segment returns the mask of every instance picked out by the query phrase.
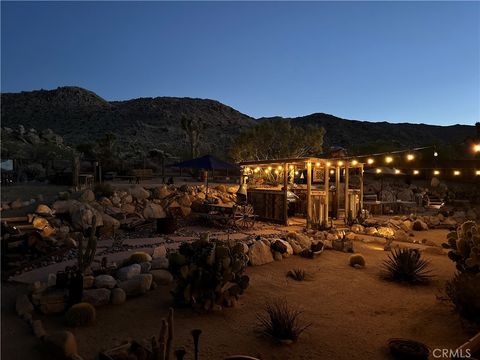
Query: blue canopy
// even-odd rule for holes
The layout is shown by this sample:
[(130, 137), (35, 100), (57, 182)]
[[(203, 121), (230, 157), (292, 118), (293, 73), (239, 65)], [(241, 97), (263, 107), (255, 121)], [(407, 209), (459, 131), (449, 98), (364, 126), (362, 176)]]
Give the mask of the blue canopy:
[(226, 162), (215, 157), (210, 155), (205, 156), (181, 162), (175, 164), (169, 165), (170, 167), (189, 168), (194, 169), (215, 170), (219, 169), (221, 170), (234, 169), (238, 169), (237, 165)]

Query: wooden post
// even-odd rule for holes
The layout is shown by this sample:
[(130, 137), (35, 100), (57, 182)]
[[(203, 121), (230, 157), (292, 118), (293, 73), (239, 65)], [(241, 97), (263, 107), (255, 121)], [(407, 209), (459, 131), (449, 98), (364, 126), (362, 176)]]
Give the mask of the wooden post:
[(74, 157), (73, 162), (73, 172), (72, 170), (73, 177), (72, 182), (72, 186), (77, 187), (79, 186), (80, 165), (80, 161), (79, 157)]
[(335, 182), (336, 186), (335, 197), (335, 203), (334, 210), (335, 208), (334, 216), (337, 220), (339, 218), (339, 214), (340, 196), (340, 169), (338, 165), (336, 165), (335, 170)]
[[(347, 221), (349, 212), (350, 211), (349, 192), (349, 164), (350, 163), (346, 162), (345, 167), (345, 221)], [(353, 214), (352, 212), (352, 216), (355, 217), (356, 214)]]
[(360, 202), (359, 207), (360, 205), (360, 210), (363, 210), (363, 205), (364, 187), (363, 173), (364, 167), (363, 169), (364, 165), (362, 163), (360, 166)]
[(309, 160), (307, 163), (307, 229), (311, 228), (311, 221), (312, 209), (311, 188), (311, 172), (312, 168), (311, 163)]
[(284, 218), (284, 222), (287, 227), (288, 225), (288, 164), (284, 163), (283, 166), (283, 171), (284, 177), (283, 181), (284, 193), (284, 202), (283, 206)]
[(329, 195), (330, 197), (329, 188), (329, 169), (325, 162), (324, 166), (325, 170), (325, 175), (324, 173), (325, 178), (324, 183), (325, 189), (324, 187), (325, 193), (325, 202), (324, 219), (326, 224), (328, 225), (328, 221), (329, 203)]

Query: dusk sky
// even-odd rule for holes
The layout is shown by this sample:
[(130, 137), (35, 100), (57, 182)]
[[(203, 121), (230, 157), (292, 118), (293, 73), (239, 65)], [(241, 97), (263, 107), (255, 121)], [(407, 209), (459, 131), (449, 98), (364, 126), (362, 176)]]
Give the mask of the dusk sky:
[(352, 119), (379, 121), (424, 123), (444, 125), (459, 123), (472, 125), (480, 119), (480, 2), (255, 2), (145, 2), (141, 3), (125, 2), (2, 2), (1, 65), (1, 87), (3, 92), (14, 92), (70, 85), (84, 87), (111, 101), (142, 97), (171, 96), (215, 99), (253, 117), (270, 116), (298, 116), (321, 112)]

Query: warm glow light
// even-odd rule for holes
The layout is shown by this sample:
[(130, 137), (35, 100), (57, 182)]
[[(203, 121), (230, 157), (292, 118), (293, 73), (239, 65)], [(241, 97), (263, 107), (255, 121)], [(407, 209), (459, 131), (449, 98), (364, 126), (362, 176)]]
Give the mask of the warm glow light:
[(334, 174), (335, 172), (332, 168), (330, 171), (330, 174)]
[(275, 174), (277, 174), (278, 176), (279, 172), (278, 170), (277, 170), (275, 170)]
[(413, 173), (414, 175), (418, 175), (420, 173), (419, 170), (414, 170)]
[(270, 166), (267, 168), (270, 172), (272, 169), (272, 167)]
[(330, 162), (326, 162), (326, 166), (328, 167), (332, 165), (331, 164)]
[(391, 156), (387, 156), (385, 159), (386, 164), (387, 163), (389, 163), (393, 162), (393, 158)]
[(256, 167), (258, 168), (255, 168), (254, 172), (259, 172), (260, 171), (260, 167)]
[(395, 174), (399, 174), (402, 172), (398, 169), (395, 169)]
[(343, 161), (339, 161), (338, 164), (338, 166), (342, 166), (343, 165)]
[(475, 173), (476, 176), (480, 176), (480, 170), (476, 170)]
[(434, 153), (434, 157), (438, 157), (438, 153), (436, 150)]
[(374, 159), (373, 158), (369, 158), (367, 161), (367, 163), (371, 165), (372, 164), (374, 163)]
[(438, 170), (434, 170), (433, 174), (436, 175), (440, 175), (440, 171)]
[(383, 171), (379, 168), (377, 168), (376, 171), (377, 174), (381, 173)]
[(293, 164), (292, 166), (291, 164), (289, 167), (290, 170), (293, 170), (294, 168)]
[(247, 172), (250, 172), (251, 171), (250, 167), (249, 167), (245, 168), (246, 173)]
[(280, 171), (283, 169), (282, 166), (278, 166), (277, 169)]
[(316, 166), (319, 167), (320, 166), (320, 162), (316, 162)]
[(407, 154), (407, 160), (410, 161), (414, 160), (415, 156), (412, 154)]
[(299, 173), (299, 171), (295, 171), (295, 175), (298, 175)]
[(352, 160), (351, 164), (354, 166), (358, 164), (358, 161), (356, 160)]
[(480, 151), (480, 144), (474, 144), (473, 149), (473, 150), (475, 153), (479, 153)]
[(271, 170), (267, 168), (265, 171), (265, 173), (269, 173), (270, 171)]
[(458, 176), (462, 173), (458, 170), (456, 170), (453, 172), (454, 176)]

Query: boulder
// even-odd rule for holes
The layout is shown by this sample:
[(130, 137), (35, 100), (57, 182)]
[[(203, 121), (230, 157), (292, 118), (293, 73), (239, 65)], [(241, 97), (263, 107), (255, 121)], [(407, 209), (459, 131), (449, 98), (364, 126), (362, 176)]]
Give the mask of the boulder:
[(163, 269), (168, 269), (169, 265), (169, 261), (167, 257), (154, 257), (151, 263), (151, 268), (152, 270)]
[(409, 240), (410, 238), (406, 232), (404, 230), (398, 229), (399, 230), (395, 230), (394, 238), (396, 241), (405, 242), (410, 242)]
[(25, 314), (31, 314), (34, 309), (33, 305), (30, 301), (27, 295), (23, 294), (24, 295), (19, 295), (16, 299), (16, 311), (19, 316), (23, 316)]
[(95, 201), (95, 195), (92, 190), (88, 189), (85, 189), (81, 194), (79, 200), (85, 202), (90, 202)]
[(428, 229), (428, 225), (423, 221), (419, 219), (418, 219), (413, 222), (413, 230), (418, 231), (427, 231)]
[(134, 205), (126, 203), (126, 204), (121, 205), (121, 209), (124, 213), (129, 214), (134, 214), (136, 209)]
[(97, 289), (89, 289), (85, 290), (84, 289), (82, 302), (86, 302), (96, 307), (106, 305), (110, 302), (110, 298), (111, 292), (109, 289), (103, 288), (99, 288)]
[(281, 261), (283, 258), (282, 253), (278, 252), (279, 251), (274, 251), (273, 256), (275, 261)]
[(266, 264), (274, 261), (274, 259), (269, 245), (265, 242), (260, 240), (255, 242), (252, 246), (250, 246), (248, 255), (250, 260), (251, 265), (256, 266)]
[(109, 275), (99, 275), (95, 277), (94, 283), (96, 288), (103, 288), (112, 289), (116, 286), (116, 282), (115, 278)]
[(190, 208), (192, 202), (190, 198), (187, 194), (183, 194), (176, 198), (177, 203), (182, 207), (186, 207)]
[(155, 247), (153, 251), (152, 258), (154, 259), (160, 257), (166, 257), (167, 253), (165, 245), (160, 245), (156, 247)]
[(23, 201), (22, 203), (21, 199), (18, 199), (14, 200), (14, 201), (10, 203), (10, 208), (13, 209), (17, 209), (22, 207), (23, 205)]
[(98, 202), (100, 205), (105, 207), (106, 206), (113, 206), (113, 204), (111, 200), (109, 198), (105, 197), (101, 197)]
[(376, 228), (374, 227), (367, 227), (365, 230), (365, 232), (367, 235), (376, 236), (378, 235), (378, 232)]
[(35, 217), (33, 220), (32, 225), (35, 229), (42, 230), (49, 224), (48, 220), (44, 219), (46, 218), (39, 217)]
[(291, 247), (294, 254), (299, 254), (303, 250), (299, 243), (295, 240), (291, 238), (287, 238), (287, 241)]
[(156, 270), (152, 270), (151, 273), (155, 282), (160, 285), (168, 285), (172, 283), (173, 281), (173, 277), (171, 273), (167, 270), (163, 269), (160, 269)]
[(69, 331), (54, 331), (48, 333), (44, 338), (44, 342), (48, 350), (49, 358), (52, 359), (67, 359), (71, 358), (77, 354), (78, 352), (77, 344), (75, 336)]
[(92, 288), (95, 282), (95, 277), (92, 275), (85, 275), (83, 278), (83, 285), (84, 289), (87, 289)]
[(231, 186), (227, 188), (227, 192), (231, 194), (236, 194), (238, 190), (239, 187), (237, 186)]
[(142, 274), (147, 273), (149, 273), (151, 269), (152, 266), (150, 262), (144, 262), (140, 263), (141, 268), (141, 272)]
[(52, 216), (53, 214), (53, 210), (48, 206), (43, 204), (39, 204), (36, 209), (35, 212), (37, 214), (44, 216)]
[(142, 187), (140, 186), (134, 186), (129, 189), (130, 194), (138, 201), (141, 201), (147, 199), (150, 195), (150, 193)]
[(272, 250), (277, 251), (278, 251), (283, 255), (293, 255), (294, 252), (292, 246), (286, 241), (281, 239), (277, 239), (271, 246)]
[(137, 296), (145, 294), (150, 288), (152, 283), (153, 278), (152, 274), (141, 274), (135, 276), (131, 279), (119, 282), (118, 286), (125, 291), (127, 296)]
[(312, 241), (312, 239), (308, 236), (304, 234), (292, 232), (288, 234), (287, 237), (296, 240), (299, 245), (304, 249), (310, 249)]
[(120, 288), (115, 288), (111, 290), (111, 303), (114, 305), (118, 305), (123, 304), (126, 300), (126, 294), (124, 290)]
[(124, 267), (123, 267), (117, 270), (117, 278), (122, 281), (128, 280), (132, 278), (137, 275), (141, 274), (141, 266), (138, 264), (134, 264)]
[(366, 230), (365, 229), (362, 225), (358, 224), (355, 224), (351, 226), (350, 230), (355, 233), (362, 233)]
[(61, 215), (70, 213), (70, 209), (79, 204), (79, 202), (75, 200), (58, 200), (53, 203), (52, 208), (55, 212), (55, 214), (59, 214)]
[(161, 205), (153, 203), (148, 203), (144, 209), (143, 211), (143, 215), (145, 219), (155, 219), (164, 218), (166, 217), (166, 213)]
[(388, 239), (392, 239), (394, 237), (395, 233), (393, 229), (389, 227), (380, 227), (377, 229), (378, 235), (379, 235)]
[(120, 227), (120, 223), (118, 220), (107, 214), (102, 212), (101, 215), (103, 223), (104, 228), (116, 230)]

